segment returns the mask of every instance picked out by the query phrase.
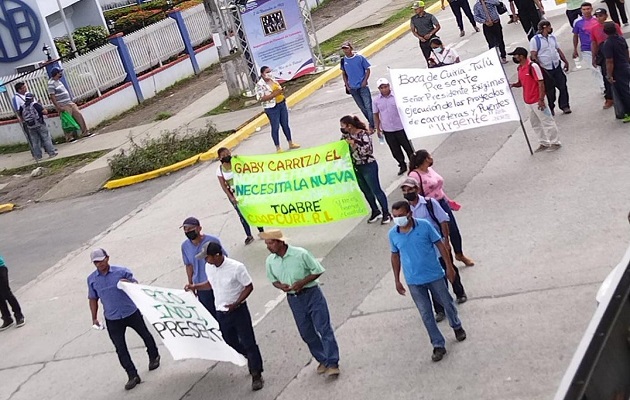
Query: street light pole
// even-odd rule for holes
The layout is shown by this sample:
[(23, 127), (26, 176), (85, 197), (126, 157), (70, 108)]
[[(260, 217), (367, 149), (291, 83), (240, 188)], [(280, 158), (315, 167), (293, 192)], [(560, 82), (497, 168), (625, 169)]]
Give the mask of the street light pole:
[(68, 23), (63, 7), (61, 3), (61, 0), (57, 0), (58, 8), (66, 30), (70, 43), (71, 48), (74, 56), (78, 55), (77, 54), (77, 50), (76, 45), (74, 41), (73, 36)]

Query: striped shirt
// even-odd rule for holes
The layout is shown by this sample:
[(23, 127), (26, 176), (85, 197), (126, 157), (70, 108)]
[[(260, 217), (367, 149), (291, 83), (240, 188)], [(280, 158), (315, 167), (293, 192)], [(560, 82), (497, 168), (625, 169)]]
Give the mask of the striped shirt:
[[(480, 0), (474, 5), (473, 14), (474, 12), (474, 17), (477, 22), (482, 24), (490, 20), (493, 22), (500, 21), (500, 16), (497, 10), (497, 6), (500, 1), (498, 0)], [(485, 8), (482, 3), (483, 2), (485, 3)]]
[(60, 106), (66, 105), (72, 102), (72, 100), (69, 93), (64, 85), (61, 81), (57, 80), (50, 79), (48, 83), (48, 91), (49, 95), (55, 95), (55, 99)]

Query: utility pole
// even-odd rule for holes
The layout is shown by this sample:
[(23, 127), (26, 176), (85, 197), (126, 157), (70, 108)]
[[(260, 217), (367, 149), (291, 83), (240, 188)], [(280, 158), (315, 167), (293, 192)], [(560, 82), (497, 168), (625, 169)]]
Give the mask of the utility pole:
[(57, 4), (59, 9), (60, 14), (68, 36), (72, 52), (74, 57), (78, 56), (76, 45), (74, 41), (72, 31), (70, 30), (68, 22), (66, 17), (65, 12), (60, 0), (57, 0)]
[(225, 28), (222, 23), (220, 12), (216, 0), (204, 0), (204, 6), (206, 11), (210, 18), (214, 43), (218, 50), (219, 58), (224, 79), (226, 83), (230, 97), (239, 97), (246, 88), (241, 87), (239, 76), (239, 65), (241, 54), (239, 51), (232, 54), (230, 52), (230, 48), (227, 42)]

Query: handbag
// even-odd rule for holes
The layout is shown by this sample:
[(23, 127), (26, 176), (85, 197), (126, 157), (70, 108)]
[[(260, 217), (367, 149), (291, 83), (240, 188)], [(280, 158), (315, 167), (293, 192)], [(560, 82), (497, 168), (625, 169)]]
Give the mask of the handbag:
[(496, 6), (497, 11), (499, 15), (503, 15), (503, 14), (507, 13), (508, 10), (505, 4), (501, 1), (499, 1), (499, 2)]
[(76, 121), (69, 112), (65, 111), (61, 111), (60, 118), (62, 126), (62, 130), (65, 132), (76, 132), (80, 130), (80, 127)]

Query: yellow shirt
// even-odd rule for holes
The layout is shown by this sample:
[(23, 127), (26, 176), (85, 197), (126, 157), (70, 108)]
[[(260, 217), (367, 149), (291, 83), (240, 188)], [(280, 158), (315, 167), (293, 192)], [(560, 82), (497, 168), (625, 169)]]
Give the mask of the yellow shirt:
[[(270, 86), (272, 91), (274, 91), (281, 88), (281, 85), (275, 81), (272, 81), (271, 85)], [(277, 104), (285, 100), (285, 96), (283, 94), (279, 94), (279, 95), (275, 97), (276, 104)]]

